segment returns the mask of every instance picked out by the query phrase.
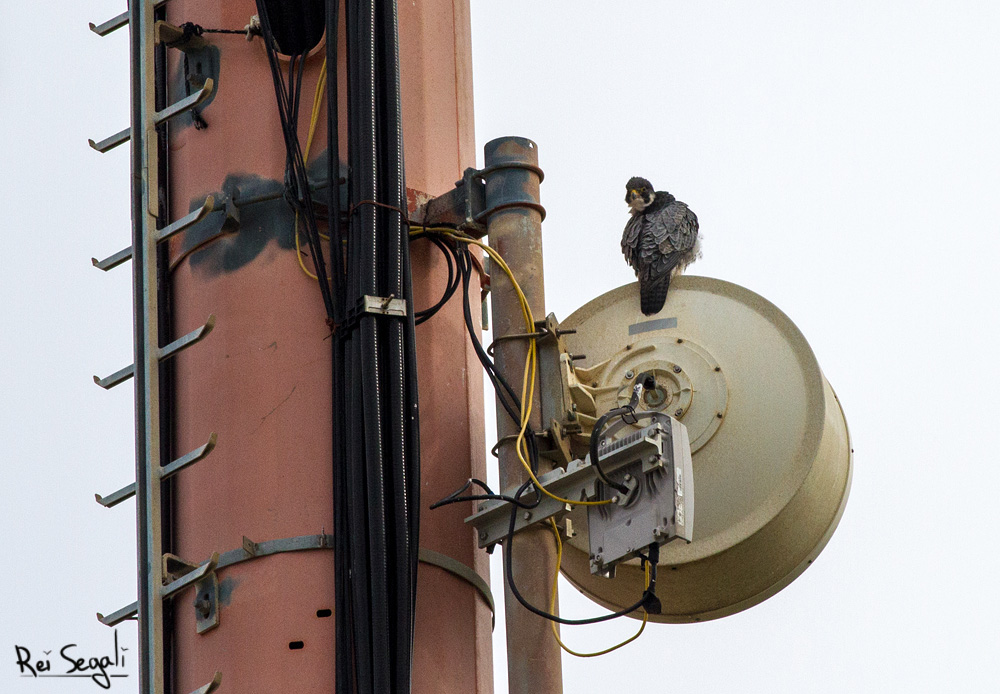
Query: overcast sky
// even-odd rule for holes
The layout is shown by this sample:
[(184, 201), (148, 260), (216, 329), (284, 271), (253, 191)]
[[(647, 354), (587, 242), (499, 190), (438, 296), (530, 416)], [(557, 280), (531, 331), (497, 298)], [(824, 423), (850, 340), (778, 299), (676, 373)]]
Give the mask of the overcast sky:
[[(688, 272), (730, 280), (768, 298), (800, 327), (843, 405), (855, 448), (853, 488), (840, 528), (813, 566), (774, 598), (735, 616), (696, 625), (650, 625), (639, 641), (602, 659), (563, 659), (565, 690), (661, 690), (684, 692), (992, 692), (1000, 690), (998, 556), (1000, 368), (996, 348), (1000, 153), (1000, 6), (993, 2), (529, 2), (473, 0), (473, 37), (477, 141), (518, 134), (538, 142), (544, 183), (547, 308), (563, 318), (589, 299), (634, 279), (617, 250), (624, 221), (623, 183), (638, 174), (690, 204), (702, 223), (704, 257)], [(133, 480), (131, 387), (102, 392), (90, 379), (131, 362), (129, 272), (97, 273), (89, 261), (128, 244), (127, 152), (98, 156), (86, 144), (128, 124), (126, 32), (101, 40), (86, 28), (123, 10), (118, 0), (47, 4), (0, 0), (0, 138), (0, 227), (6, 247), (0, 258), (0, 532), (7, 560), (0, 581), (0, 690), (42, 692), (14, 678), (13, 644), (105, 644), (109, 633), (92, 614), (117, 608), (134, 597), (134, 512), (130, 503), (107, 512), (92, 497)], [(637, 622), (565, 629), (566, 641), (583, 651), (607, 646), (631, 633)], [(582, 617), (602, 610), (563, 585), (563, 613)], [(502, 618), (495, 637), (497, 692), (505, 691)], [(70, 681), (53, 692), (79, 692)], [(120, 631), (134, 642), (134, 625)]]

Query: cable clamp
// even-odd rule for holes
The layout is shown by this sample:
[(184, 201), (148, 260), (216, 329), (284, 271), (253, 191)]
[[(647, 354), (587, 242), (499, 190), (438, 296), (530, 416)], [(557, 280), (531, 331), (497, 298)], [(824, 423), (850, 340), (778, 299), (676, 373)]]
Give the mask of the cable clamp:
[(376, 314), (399, 317), (406, 317), (406, 301), (403, 299), (398, 299), (393, 295), (386, 297), (382, 297), (365, 295), (363, 299), (363, 304), (362, 308), (364, 313)]

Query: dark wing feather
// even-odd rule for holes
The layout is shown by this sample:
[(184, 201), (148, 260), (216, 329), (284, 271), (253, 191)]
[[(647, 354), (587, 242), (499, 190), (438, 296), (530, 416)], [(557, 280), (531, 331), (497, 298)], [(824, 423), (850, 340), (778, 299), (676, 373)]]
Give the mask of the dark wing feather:
[(621, 242), (621, 248), (626, 260), (630, 266), (637, 270), (639, 269), (638, 261), (639, 259), (639, 240), (643, 226), (643, 220), (642, 215), (631, 216), (625, 227)]
[(665, 255), (690, 251), (694, 247), (698, 232), (698, 221), (696, 216), (684, 202), (674, 201), (664, 208), (646, 216), (651, 235), (655, 238), (660, 251)]

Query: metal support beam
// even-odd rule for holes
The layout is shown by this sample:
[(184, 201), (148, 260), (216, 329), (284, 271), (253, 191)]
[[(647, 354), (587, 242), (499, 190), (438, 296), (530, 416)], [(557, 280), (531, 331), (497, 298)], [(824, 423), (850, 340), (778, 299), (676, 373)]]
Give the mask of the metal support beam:
[[(542, 211), (539, 201), (540, 174), (536, 144), (524, 138), (508, 137), (490, 141), (485, 147), (485, 206), (488, 211), (487, 230), (490, 245), (497, 250), (511, 268), (536, 318), (545, 317), (541, 230)], [(514, 694), (562, 694), (561, 652), (551, 633), (548, 621), (531, 613), (519, 604), (505, 585), (509, 693)], [(518, 533), (512, 572), (519, 591), (532, 605), (548, 607), (552, 578), (556, 568), (554, 541), (548, 530), (537, 526)], [(491, 279), (494, 338), (524, 333), (526, 328), (515, 290), (503, 273), (494, 272)], [(518, 391), (522, 381), (528, 343), (524, 340), (501, 340), (495, 344), (497, 368)], [(500, 446), (499, 457), (501, 488), (506, 489), (517, 486), (527, 478), (512, 445)], [(497, 402), (497, 437), (517, 435), (518, 427)], [(537, 431), (543, 430), (537, 406), (529, 423)]]
[(134, 0), (129, 7), (131, 74), (131, 184), (133, 276), (136, 488), (137, 494), (137, 568), (139, 635), (139, 694), (160, 694), (164, 693), (163, 648), (163, 603), (160, 591), (163, 585), (161, 522), (159, 348), (156, 242), (158, 199), (158, 159), (157, 132), (152, 118), (156, 113), (154, 66), (154, 8), (150, 0)]

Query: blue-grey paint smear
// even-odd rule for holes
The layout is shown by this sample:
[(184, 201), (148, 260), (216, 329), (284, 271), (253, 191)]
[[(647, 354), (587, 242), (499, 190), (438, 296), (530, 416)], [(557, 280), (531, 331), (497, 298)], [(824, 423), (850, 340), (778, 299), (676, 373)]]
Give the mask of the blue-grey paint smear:
[(629, 327), (629, 336), (651, 331), (675, 328), (677, 327), (677, 317), (659, 319), (632, 324)]
[(228, 576), (219, 582), (219, 600), (222, 605), (230, 605), (234, 589), (239, 585), (239, 581), (232, 577)]
[[(293, 249), (295, 245), (293, 229), (295, 215), (286, 201), (280, 196), (284, 189), (284, 182), (247, 173), (227, 175), (220, 189), (191, 200), (189, 207), (191, 211), (201, 208), (209, 194), (214, 196), (216, 209), (186, 231), (182, 244), (182, 251), (186, 251), (222, 233), (223, 237), (212, 241), (192, 254), (185, 262), (190, 262), (193, 270), (215, 276), (238, 270), (254, 260), (273, 240), (281, 249)], [(308, 176), (311, 181), (326, 181), (326, 151), (308, 166)], [(239, 223), (228, 220), (225, 213), (225, 201), (234, 195), (239, 212)], [(304, 222), (300, 219), (300, 246), (308, 253), (304, 234)], [(275, 199), (250, 203), (253, 198), (267, 195), (279, 195)], [(313, 194), (321, 203), (326, 197), (326, 187)], [(341, 163), (341, 177), (347, 166)]]

